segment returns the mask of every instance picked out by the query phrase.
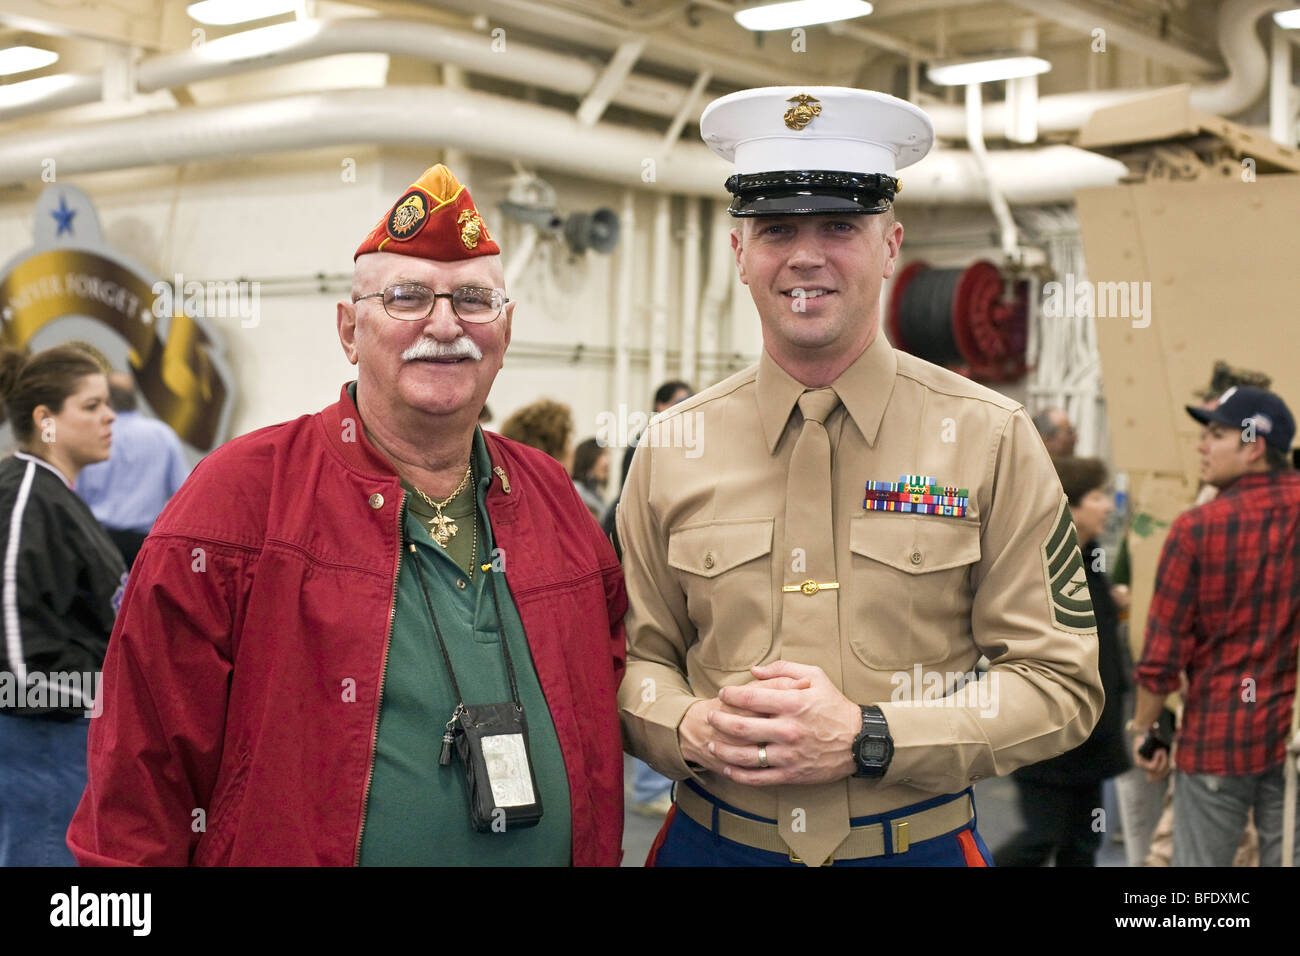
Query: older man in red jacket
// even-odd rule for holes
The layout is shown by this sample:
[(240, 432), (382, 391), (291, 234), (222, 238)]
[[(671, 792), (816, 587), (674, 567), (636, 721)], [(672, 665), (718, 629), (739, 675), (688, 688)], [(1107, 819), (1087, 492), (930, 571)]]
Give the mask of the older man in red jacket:
[(482, 431), (475, 424), (508, 345), (514, 305), (504, 295), (499, 251), (468, 194), (445, 167), (435, 165), (405, 192), (357, 250), (352, 301), (338, 304), (338, 336), (358, 375), (324, 411), (234, 439), (205, 459), (162, 514), (135, 565), (104, 664), (104, 711), (89, 731), (88, 786), (67, 835), (70, 848), (82, 864), (311, 865), (617, 865), (622, 827), (621, 753), (615, 694), (623, 669), (625, 592), (617, 560), (558, 464), (539, 452)]

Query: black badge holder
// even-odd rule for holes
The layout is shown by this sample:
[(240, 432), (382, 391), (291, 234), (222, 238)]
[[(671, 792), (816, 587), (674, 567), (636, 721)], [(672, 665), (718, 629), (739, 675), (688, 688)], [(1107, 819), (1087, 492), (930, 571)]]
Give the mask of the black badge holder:
[(498, 624), (498, 636), (503, 652), (512, 698), (509, 702), (467, 706), (458, 684), (447, 649), (428, 594), (415, 546), (407, 534), (406, 539), (452, 687), (458, 702), (443, 734), (439, 765), (450, 766), (453, 745), (463, 764), (472, 827), (478, 832), (503, 832), (535, 826), (542, 819), (543, 807), (529, 751), (527, 725), (505, 632), (495, 582), (495, 573), (489, 563), (480, 566), (487, 576)]

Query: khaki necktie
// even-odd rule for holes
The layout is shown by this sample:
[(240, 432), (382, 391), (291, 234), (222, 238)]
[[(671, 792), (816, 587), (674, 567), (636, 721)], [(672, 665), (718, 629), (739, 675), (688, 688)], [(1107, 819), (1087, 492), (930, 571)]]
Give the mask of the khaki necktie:
[[(838, 590), (824, 585), (837, 583), (832, 513), (831, 446), (824, 422), (840, 402), (833, 388), (804, 391), (797, 403), (805, 420), (790, 459), (786, 498), (784, 551), (779, 557), (785, 564), (780, 641), (782, 660), (820, 666), (836, 686), (843, 687), (838, 617)], [(795, 856), (811, 866), (820, 866), (849, 833), (847, 780), (832, 783), (780, 786), (778, 794), (778, 821), (780, 834)]]

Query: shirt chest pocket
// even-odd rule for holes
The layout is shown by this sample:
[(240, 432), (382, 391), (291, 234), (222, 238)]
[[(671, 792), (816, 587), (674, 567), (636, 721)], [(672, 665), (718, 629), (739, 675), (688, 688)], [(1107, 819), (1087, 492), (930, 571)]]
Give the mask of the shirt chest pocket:
[(849, 641), (857, 657), (876, 670), (908, 669), (917, 664), (936, 664), (969, 649), (971, 640), (971, 568), (981, 557), (979, 522), (941, 517), (869, 512), (850, 521), (851, 578)]
[(771, 566), (773, 520), (769, 518), (721, 521), (678, 528), (669, 533), (668, 564), (674, 568), (686, 599), (688, 613), (697, 630), (697, 643), (691, 650), (699, 665), (714, 670), (741, 671), (762, 661), (772, 643), (773, 597)]

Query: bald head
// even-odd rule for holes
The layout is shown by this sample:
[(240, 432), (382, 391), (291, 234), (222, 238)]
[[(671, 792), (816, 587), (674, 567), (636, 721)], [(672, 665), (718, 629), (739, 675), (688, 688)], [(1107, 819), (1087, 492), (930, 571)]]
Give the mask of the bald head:
[(1032, 418), (1050, 454), (1054, 457), (1068, 457), (1073, 456), (1077, 439), (1077, 434), (1065, 410), (1057, 406), (1040, 412)]

